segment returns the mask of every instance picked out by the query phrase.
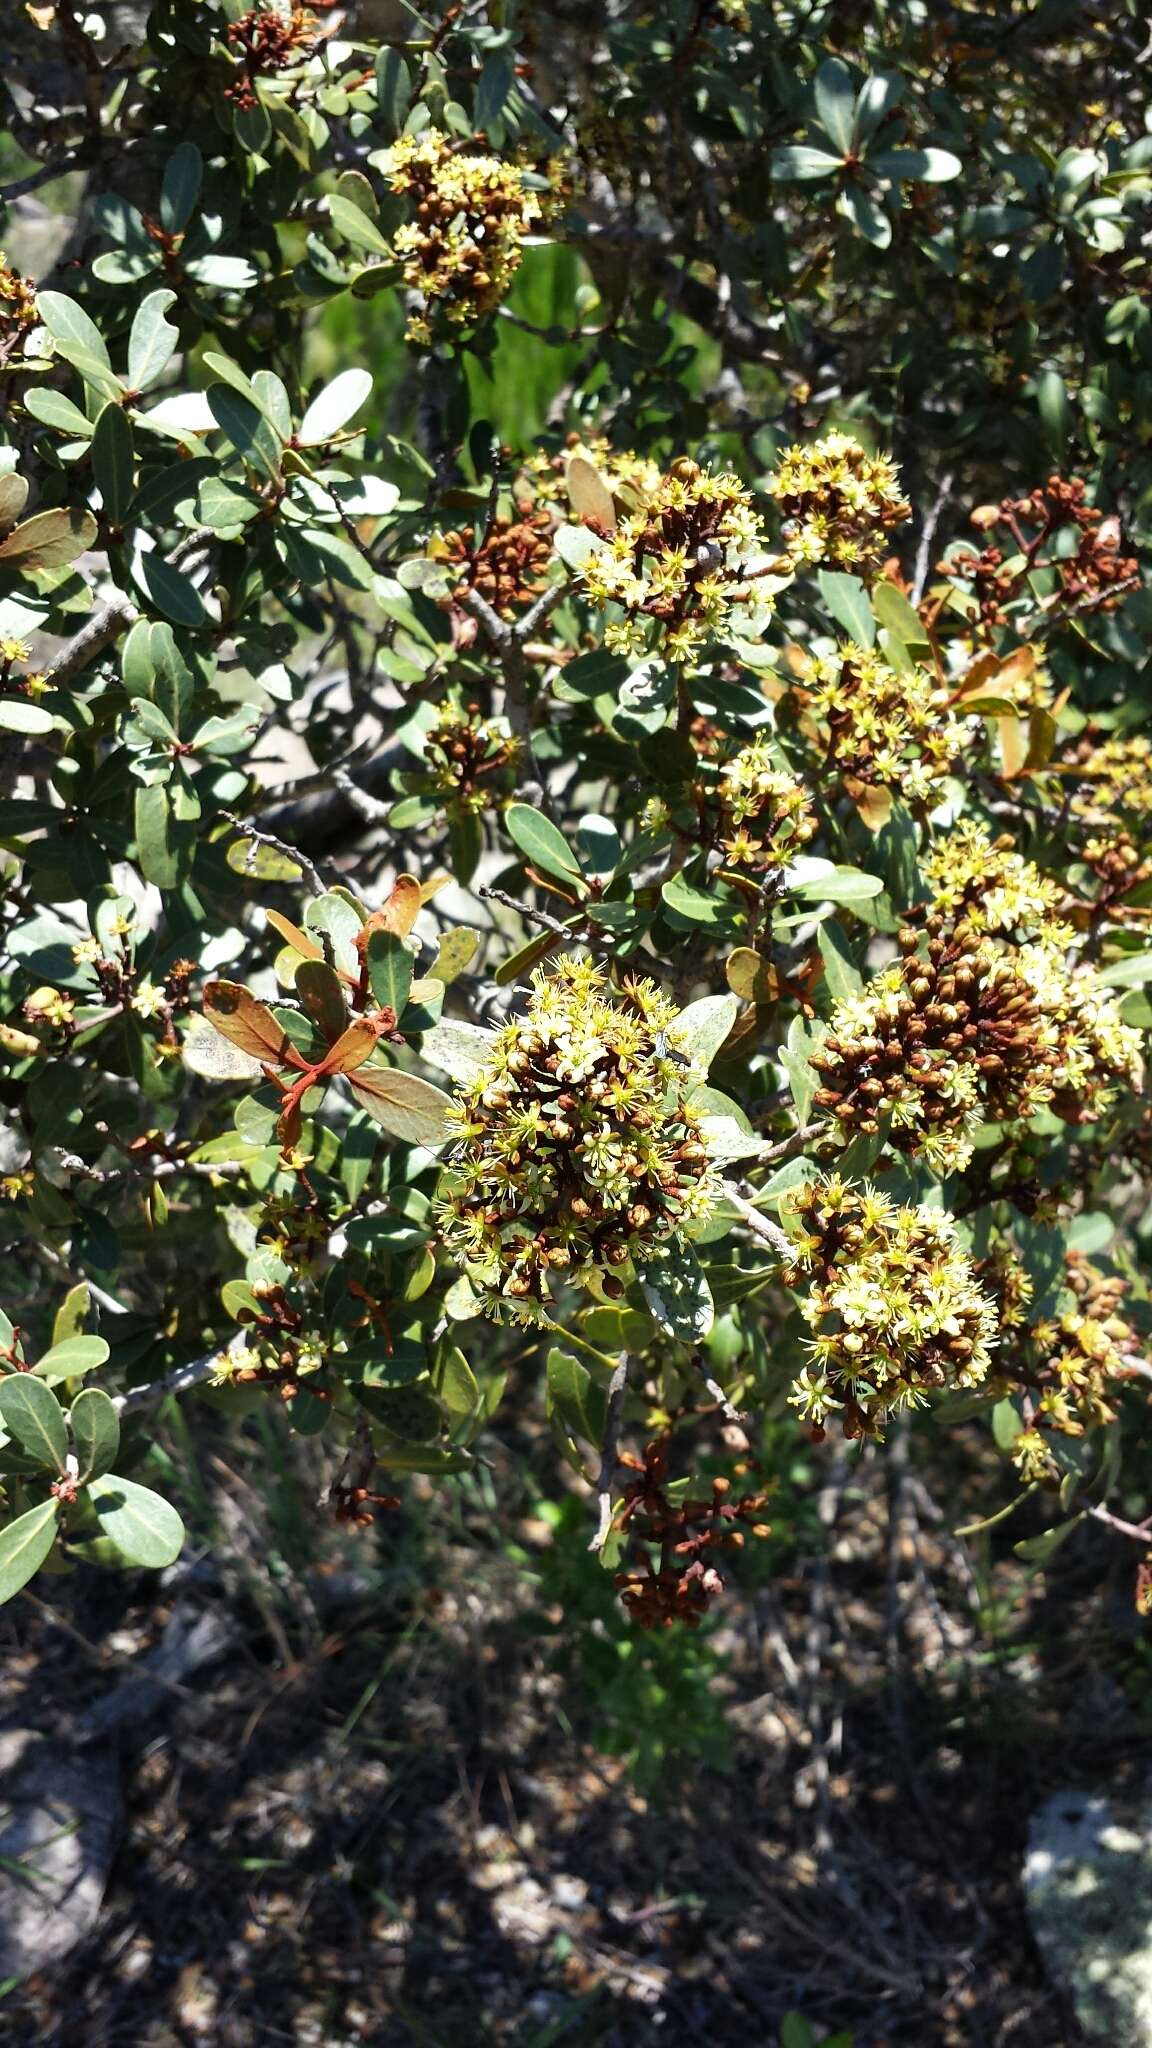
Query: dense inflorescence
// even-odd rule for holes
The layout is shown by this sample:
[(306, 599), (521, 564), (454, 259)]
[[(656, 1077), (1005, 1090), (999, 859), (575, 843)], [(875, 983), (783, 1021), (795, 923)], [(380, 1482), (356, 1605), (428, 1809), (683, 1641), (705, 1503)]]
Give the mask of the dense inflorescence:
[(799, 1307), (811, 1330), (811, 1361), (797, 1377), (789, 1399), (806, 1421), (821, 1430), (829, 1414), (839, 1411), (846, 1436), (873, 1435), (888, 1413), (917, 1404), (942, 1388), (972, 1388), (987, 1378), (997, 1331), (996, 1305), (979, 1284), (949, 1216), (937, 1209), (900, 1207), (869, 1188), (857, 1188), (836, 1177), (808, 1183), (786, 1198), (796, 1240), (795, 1264), (783, 1274), (788, 1286), (805, 1289)]
[[(540, 503), (560, 506), (570, 501), (569, 466), (574, 457), (584, 457), (614, 497), (618, 497), (632, 510), (649, 500), (659, 487), (662, 473), (656, 462), (631, 450), (617, 450), (603, 434), (582, 438), (573, 432), (567, 439), (564, 449), (553, 453), (542, 450), (530, 458), (524, 467)], [(574, 516), (583, 516), (573, 507)]]
[(546, 510), (527, 504), (518, 505), (516, 518), (498, 513), (480, 534), (474, 527), (452, 528), (433, 538), (427, 547), (430, 559), (443, 561), (461, 570), (450, 601), (460, 605), (473, 590), (486, 600), (503, 620), (511, 620), (541, 593), (553, 558), (554, 523)]
[[(1106, 1109), (1117, 1085), (1140, 1085), (1140, 1034), (1122, 1020), (1110, 991), (1091, 966), (1069, 964), (1064, 957), (1065, 926), (1032, 927), (1026, 943), (1015, 944), (990, 929), (987, 909), (971, 914), (963, 902), (968, 862), (979, 844), (966, 837), (956, 861), (961, 904), (930, 907), (923, 937), (910, 925), (898, 934), (903, 958), (835, 1006), (827, 1036), (811, 1060), (823, 1082), (813, 1100), (846, 1134), (872, 1135), (887, 1119), (891, 1143), (944, 1173), (962, 1170), (972, 1153), (972, 1131), (981, 1119), (1006, 1123), (1023, 1122), (1045, 1108), (1074, 1123), (1096, 1120)], [(999, 876), (991, 862), (993, 919), (1028, 922), (1042, 917), (1045, 897), (1042, 879), (1026, 862), (1018, 872), (1004, 853)], [(947, 841), (937, 855), (937, 872), (950, 875)]]
[(1065, 1257), (1066, 1304), (1025, 1329), (1013, 1352), (996, 1360), (996, 1392), (1016, 1398), (1022, 1410), (1022, 1426), (1010, 1450), (1022, 1479), (1050, 1483), (1060, 1480), (1063, 1471), (1053, 1449), (1053, 1437), (1078, 1438), (1091, 1428), (1105, 1426), (1116, 1420), (1116, 1398), (1141, 1350), (1140, 1338), (1121, 1311), (1129, 1289), (1123, 1277), (1106, 1274), (1074, 1250)]
[(1061, 916), (1066, 891), (1016, 850), (1009, 834), (994, 836), (976, 819), (963, 819), (928, 849), (921, 861), (921, 871), (932, 892), (933, 908), (946, 917), (963, 920), (975, 931), (994, 933), (1019, 940), (1044, 938), (1051, 945), (1070, 945), (1074, 932)]
[(408, 338), (424, 344), (433, 340), (434, 313), (451, 329), (473, 326), (487, 318), (503, 300), (520, 265), (525, 238), (555, 211), (557, 200), (548, 190), (534, 190), (523, 167), (493, 155), (468, 152), (439, 130), (426, 129), (417, 136), (402, 136), (386, 154), (384, 169), (392, 192), (413, 199), (416, 219), (399, 227), (393, 237), (393, 251), (403, 262), (405, 284), (421, 293), (427, 308), (409, 315)]
[(736, 868), (761, 873), (784, 865), (810, 840), (817, 828), (817, 819), (804, 783), (777, 764), (769, 742), (753, 741), (721, 770), (717, 790), (721, 811), (721, 842), (727, 863)]
[(659, 622), (662, 649), (672, 660), (683, 660), (698, 650), (710, 632), (722, 631), (752, 601), (764, 534), (747, 490), (732, 473), (711, 473), (687, 458), (675, 462), (641, 509), (622, 518), (602, 549), (590, 557), (583, 570), (587, 592), (597, 606), (618, 605), (627, 616), (606, 626), (604, 643), (617, 651), (639, 651), (646, 647), (649, 621)]
[(23, 276), (8, 264), (4, 251), (0, 251), (0, 363), (22, 353), (28, 337), (39, 321), (36, 303), (36, 287), (33, 280)]
[(801, 711), (802, 729), (813, 732), (826, 766), (838, 772), (847, 786), (859, 791), (879, 788), (898, 792), (913, 803), (927, 802), (939, 777), (948, 771), (966, 744), (964, 723), (950, 712), (950, 695), (922, 667), (898, 675), (877, 652), (845, 642), (832, 654), (808, 659), (795, 692)]
[(1083, 739), (1071, 757), (1069, 771), (1074, 783), (1070, 806), (1077, 815), (1098, 818), (1102, 813), (1129, 821), (1146, 821), (1152, 813), (1152, 739), (1143, 731)]
[(888, 551), (888, 534), (910, 517), (910, 507), (902, 495), (897, 467), (888, 456), (870, 454), (848, 434), (834, 432), (808, 446), (796, 445), (786, 450), (764, 488), (777, 501), (785, 521), (783, 536), (788, 561), (796, 571), (809, 571), (822, 565), (868, 577), (880, 568)]
[(476, 813), (491, 809), (514, 790), (519, 744), (502, 718), (482, 718), (476, 706), (462, 708), (446, 702), (438, 708), (436, 724), (426, 733), (424, 745), (425, 774), (419, 781), (420, 792), (436, 797), (449, 808)]
[(675, 1056), (674, 1008), (650, 981), (628, 981), (616, 992), (590, 962), (563, 960), (551, 974), (537, 970), (527, 1014), (499, 1031), (483, 1068), (460, 1094), (454, 1116), (456, 1136), (442, 1184), (441, 1237), (480, 1288), (523, 1305), (547, 1300), (549, 1278), (596, 1279), (605, 1292), (618, 1295), (634, 1268), (658, 1258), (708, 1217), (719, 1186), (701, 1134), (700, 1119), (684, 1095), (690, 1070)]
[(230, 51), (241, 60), (244, 75), (225, 89), (224, 97), (240, 112), (250, 111), (258, 105), (256, 79), (274, 76), (300, 62), (317, 42), (320, 32), (316, 18), (307, 8), (295, 7), (286, 13), (275, 7), (257, 7), (227, 25), (226, 36)]

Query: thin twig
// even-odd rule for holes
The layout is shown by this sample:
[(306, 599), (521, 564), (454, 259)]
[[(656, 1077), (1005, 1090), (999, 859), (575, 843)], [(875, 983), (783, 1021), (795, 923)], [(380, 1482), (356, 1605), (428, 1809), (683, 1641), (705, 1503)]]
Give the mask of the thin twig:
[(551, 914), (521, 903), (509, 893), (494, 887), (484, 885), (478, 887), (476, 893), (482, 899), (495, 901), (515, 911), (527, 922), (535, 922), (564, 940), (570, 940), (575, 936), (572, 926), (554, 918)]
[(923, 596), (930, 571), (933, 545), (942, 514), (949, 497), (954, 479), (954, 473), (950, 471), (942, 478), (932, 504), (925, 516), (918, 546), (911, 590), (911, 601), (914, 606), (919, 604)]
[(218, 1346), (210, 1352), (175, 1369), (159, 1381), (128, 1391), (113, 1398), (113, 1404), (119, 1414), (130, 1412), (172, 1395), (180, 1395), (210, 1379), (226, 1355), (236, 1356), (248, 1348), (243, 1333), (236, 1333), (227, 1346)]
[(45, 679), (47, 686), (56, 687), (70, 681), (116, 639), (121, 631), (135, 622), (136, 610), (126, 596), (116, 595), (87, 621), (55, 664), (48, 671)]
[(1087, 1508), (1088, 1515), (1105, 1526), (1138, 1542), (1147, 1547), (1152, 1547), (1152, 1516), (1141, 1524), (1135, 1524), (1117, 1516), (1108, 1509), (1100, 1505), (1092, 1505)]
[(377, 798), (357, 785), (346, 768), (335, 767), (330, 770), (330, 780), (333, 787), (346, 797), (352, 807), (363, 821), (369, 824), (383, 823), (388, 817), (392, 805)]
[(317, 865), (306, 855), (274, 835), (229, 811), (221, 814), (243, 837), (250, 840), (257, 846), (265, 846), (297, 866), (313, 895), (318, 897), (325, 894), (329, 885), (325, 882)]
[(612, 1520), (612, 1484), (619, 1462), (619, 1442), (628, 1369), (628, 1353), (622, 1353), (616, 1365), (608, 1386), (607, 1404), (597, 1484), (598, 1518), (597, 1528), (588, 1548), (598, 1554), (607, 1540)]
[(709, 1370), (704, 1354), (696, 1350), (692, 1358), (692, 1364), (700, 1376), (703, 1385), (711, 1398), (715, 1401), (726, 1421), (746, 1432), (754, 1420), (752, 1416), (736, 1407), (722, 1387)]
[(726, 1180), (721, 1183), (724, 1198), (739, 1214), (749, 1229), (772, 1248), (780, 1258), (791, 1261), (795, 1254), (795, 1247), (781, 1227), (765, 1217), (762, 1213), (734, 1182)]

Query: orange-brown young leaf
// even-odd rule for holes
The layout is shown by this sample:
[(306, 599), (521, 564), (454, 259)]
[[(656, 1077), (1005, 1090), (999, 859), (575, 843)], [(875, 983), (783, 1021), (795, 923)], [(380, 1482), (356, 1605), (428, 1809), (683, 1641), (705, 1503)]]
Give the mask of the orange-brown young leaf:
[(214, 979), (205, 984), (203, 1000), (204, 1013), (210, 1023), (228, 1040), (250, 1056), (265, 1062), (306, 1070), (307, 1064), (291, 1043), (268, 1007), (254, 998), (246, 988), (232, 981)]
[(307, 960), (322, 961), (324, 957), (322, 945), (314, 935), (308, 933), (279, 912), (270, 909), (265, 911), (266, 920), (291, 948)]

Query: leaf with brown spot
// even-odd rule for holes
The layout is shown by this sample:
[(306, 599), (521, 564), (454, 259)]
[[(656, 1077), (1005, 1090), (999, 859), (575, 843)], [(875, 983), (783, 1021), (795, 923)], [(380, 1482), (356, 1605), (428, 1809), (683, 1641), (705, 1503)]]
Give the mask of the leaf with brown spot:
[(267, 1006), (259, 1001), (242, 985), (222, 979), (214, 979), (205, 984), (203, 1002), (204, 1014), (215, 1029), (242, 1051), (262, 1062), (307, 1071), (307, 1063), (293, 1046)]

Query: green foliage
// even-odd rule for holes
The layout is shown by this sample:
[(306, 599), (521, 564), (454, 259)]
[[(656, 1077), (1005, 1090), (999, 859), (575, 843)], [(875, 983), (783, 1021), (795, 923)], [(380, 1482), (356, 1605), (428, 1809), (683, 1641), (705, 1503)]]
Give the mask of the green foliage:
[[(590, 32), (565, 9), (433, 10), (393, 46), (271, 6), (159, 0), (130, 53), (69, 10), (33, 9), (0, 89), (10, 148), (32, 167), (0, 191), (12, 264), (0, 266), (0, 1099), (2, 1597), (42, 1567), (169, 1564), (184, 1530), (164, 1491), (198, 1503), (186, 1425), (171, 1455), (171, 1402), (239, 1432), (275, 1397), (327, 1464), (325, 1509), (356, 1523), (414, 1474), (438, 1489), (483, 1472), (494, 1435), (564, 1457), (599, 1499), (557, 1510), (554, 1569), (574, 1614), (615, 1618), (589, 1655), (640, 1777), (656, 1782), (670, 1715), (719, 1758), (721, 1719), (691, 1641), (737, 1555), (770, 1557), (804, 1525), (803, 1489), (766, 1483), (781, 1431), (880, 1438), (895, 1416), (979, 1425), (1019, 1481), (1009, 1502), (973, 1500), (973, 1528), (1031, 1500), (1051, 1513), (1017, 1548), (1036, 1565), (1126, 1486), (1149, 1306), (1140, 1038), (1152, 1021), (1147, 541), (1152, 485), (1149, 313), (1139, 284), (1152, 182), (1139, 11), (965, 10), (767, 6), (758, 0), (615, 9)], [(31, 242), (26, 191), (78, 208), (58, 256)], [(613, 1597), (654, 1634), (639, 1649)]]

